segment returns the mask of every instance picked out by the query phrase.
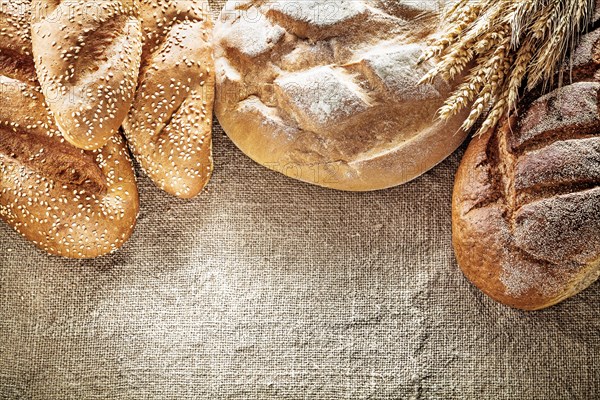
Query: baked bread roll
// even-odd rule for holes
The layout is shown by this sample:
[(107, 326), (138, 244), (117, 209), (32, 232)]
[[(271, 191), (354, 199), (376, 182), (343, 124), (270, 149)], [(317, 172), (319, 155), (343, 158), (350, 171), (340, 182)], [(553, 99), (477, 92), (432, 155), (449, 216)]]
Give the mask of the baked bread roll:
[(216, 114), (226, 133), (244, 153), (265, 166), (306, 182), (341, 190), (362, 191), (381, 189), (404, 183), (427, 171), (454, 151), (467, 135), (458, 129), (467, 114), (462, 113), (446, 123), (438, 120), (435, 115), (453, 87), (440, 79), (429, 85), (417, 85), (418, 80), (433, 66), (428, 62), (421, 65), (417, 63), (428, 38), (436, 32), (439, 19), (436, 15), (443, 1), (332, 1), (327, 0), (266, 2), (258, 0), (241, 2), (232, 0), (227, 2), (215, 27), (215, 53), (217, 89)]
[(61, 135), (48, 111), (36, 77), (31, 51), (28, 1), (0, 0), (0, 85), (2, 92), (0, 99), (0, 217), (25, 237), (42, 249), (52, 254), (77, 258), (95, 257), (113, 251), (122, 245), (131, 235), (139, 209), (137, 188), (133, 168), (123, 141), (118, 134), (111, 137), (105, 147), (97, 151), (83, 151), (67, 143)]
[(141, 32), (136, 0), (102, 0), (90, 1), (32, 0), (32, 33), (33, 53), (38, 76), (48, 104), (64, 137), (75, 146), (87, 150), (98, 150), (111, 138), (121, 125), (131, 105), (138, 77), (141, 51)]
[(204, 187), (212, 174), (212, 110), (214, 98), (214, 64), (212, 52), (212, 21), (199, 0), (186, 1), (168, 0), (142, 0), (140, 12), (143, 31), (143, 49), (139, 81), (133, 105), (123, 125), (130, 146), (134, 155), (151, 179), (161, 188), (169, 193), (182, 198), (194, 198)]
[(599, 109), (600, 83), (598, 71), (600, 66), (600, 29), (583, 37), (573, 59), (572, 84), (554, 90), (548, 94), (525, 100), (523, 109), (514, 117), (501, 124), (497, 130), (474, 139), (467, 150), (457, 174), (453, 202), (453, 241), (458, 262), (468, 279), (493, 299), (513, 307), (529, 310), (545, 308), (576, 294), (594, 282), (600, 274), (600, 114)]

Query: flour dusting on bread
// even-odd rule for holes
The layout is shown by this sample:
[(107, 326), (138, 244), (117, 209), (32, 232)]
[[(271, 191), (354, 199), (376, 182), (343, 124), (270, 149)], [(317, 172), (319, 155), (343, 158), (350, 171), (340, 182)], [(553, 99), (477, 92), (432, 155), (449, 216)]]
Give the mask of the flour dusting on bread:
[[(575, 51), (587, 55), (587, 60), (577, 57), (573, 76), (577, 77), (574, 83), (556, 88), (549, 93), (525, 100), (518, 114), (506, 119), (497, 129), (473, 140), (466, 153), (457, 175), (453, 204), (453, 239), (458, 261), (466, 276), (485, 292), (497, 300), (515, 307), (533, 309), (548, 307), (584, 289), (600, 276), (600, 127), (600, 116), (598, 109), (600, 86), (597, 72), (600, 68), (600, 36), (597, 29), (582, 39), (583, 49)], [(488, 173), (479, 173), (483, 165)]]
[[(252, 158), (273, 169), (293, 166), (301, 172), (296, 178), (320, 185), (346, 190), (373, 190), (401, 184), (418, 176), (442, 160), (459, 146), (466, 134), (457, 130), (465, 115), (459, 115), (447, 125), (435, 120), (436, 113), (452, 86), (438, 79), (432, 85), (417, 85), (420, 78), (431, 67), (431, 63), (417, 64), (426, 39), (437, 31), (439, 2), (379, 1), (356, 0), (333, 2), (325, 0), (267, 2), (254, 0), (245, 2), (227, 1), (215, 28), (217, 91), (216, 113), (226, 132), (238, 146)], [(327, 180), (320, 175), (314, 170), (322, 170)], [(248, 99), (252, 99), (253, 108), (248, 108)]]

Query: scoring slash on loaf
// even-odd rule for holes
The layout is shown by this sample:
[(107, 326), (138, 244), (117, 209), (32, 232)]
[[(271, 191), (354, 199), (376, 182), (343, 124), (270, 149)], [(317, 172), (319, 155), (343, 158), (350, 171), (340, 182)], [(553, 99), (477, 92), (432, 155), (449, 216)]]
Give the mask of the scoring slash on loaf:
[(495, 300), (517, 308), (532, 310), (548, 307), (576, 294), (598, 279), (600, 272), (600, 121), (599, 103), (600, 93), (600, 28), (584, 36), (573, 57), (573, 83), (542, 96), (536, 95), (527, 100), (518, 114), (500, 125), (496, 132), (489, 132), (473, 140), (466, 153), (457, 174), (453, 202), (453, 240), (458, 262), (468, 279)]
[(418, 81), (433, 66), (429, 62), (417, 65), (426, 40), (437, 31), (441, 1), (429, 1), (345, 0), (333, 2), (328, 0), (270, 2), (258, 0), (240, 2), (231, 0), (227, 2), (215, 27), (215, 54), (217, 89), (215, 108), (218, 119), (228, 135), (240, 149), (256, 161), (270, 168), (310, 183), (343, 190), (362, 191), (381, 189), (404, 183), (424, 173), (452, 153), (464, 140), (466, 133), (458, 130), (467, 113), (460, 114), (446, 123), (436, 119), (436, 114), (453, 86), (439, 79), (430, 85), (418, 85)]
[(131, 105), (138, 77), (142, 42), (137, 0), (104, 0), (90, 1), (32, 0), (32, 33), (33, 53), (38, 76), (47, 102), (61, 132), (68, 141), (77, 147), (88, 150), (100, 149), (120, 127)]
[(139, 209), (137, 188), (133, 168), (124, 142), (119, 135), (113, 136), (101, 151), (83, 151), (66, 142), (58, 130), (44, 100), (36, 75), (31, 50), (29, 16), (29, 0), (0, 0), (0, 85), (2, 89), (0, 100), (0, 217), (25, 237), (49, 253), (72, 258), (91, 258), (116, 250), (129, 238), (133, 230)]
[(210, 178), (213, 169), (211, 132), (212, 128), (212, 110), (214, 98), (214, 64), (212, 52), (212, 21), (203, 6), (207, 4), (196, 0), (187, 1), (169, 0), (142, 0), (140, 10), (143, 34), (143, 49), (139, 81), (133, 105), (123, 124), (124, 130), (133, 153), (143, 169), (160, 188), (173, 195), (183, 198), (195, 197), (202, 190)]

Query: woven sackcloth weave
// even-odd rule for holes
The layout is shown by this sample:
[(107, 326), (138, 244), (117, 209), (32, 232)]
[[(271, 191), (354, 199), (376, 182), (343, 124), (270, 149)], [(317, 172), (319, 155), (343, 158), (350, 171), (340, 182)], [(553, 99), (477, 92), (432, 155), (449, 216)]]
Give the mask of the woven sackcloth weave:
[[(177, 200), (157, 190), (147, 178), (140, 176), (141, 213), (134, 237), (117, 254), (91, 261), (74, 261), (46, 256), (0, 223), (0, 399), (322, 399), (596, 399), (600, 397), (600, 284), (595, 284), (578, 296), (542, 312), (527, 313), (508, 308), (490, 300), (466, 280), (455, 263), (451, 242), (451, 197), (453, 178), (464, 148), (424, 176), (404, 186), (373, 193), (345, 193), (303, 184), (259, 166), (238, 151), (217, 124), (214, 129), (215, 172), (206, 192), (193, 201)], [(215, 18), (223, 2), (211, 2)]]

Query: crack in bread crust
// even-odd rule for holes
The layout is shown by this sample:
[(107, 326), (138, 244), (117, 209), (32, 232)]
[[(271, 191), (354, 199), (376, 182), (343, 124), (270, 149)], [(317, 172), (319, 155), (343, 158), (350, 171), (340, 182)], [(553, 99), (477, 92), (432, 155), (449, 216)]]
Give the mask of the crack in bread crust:
[[(453, 199), (453, 241), (458, 262), (465, 275), (476, 285), (494, 299), (517, 308), (538, 309), (550, 306), (575, 294), (593, 282), (600, 273), (600, 160), (600, 119), (598, 111), (599, 82), (588, 78), (554, 90), (545, 95), (528, 96), (518, 114), (502, 122), (498, 128), (472, 141), (458, 170)], [(590, 34), (594, 41), (584, 37), (582, 41), (588, 49), (597, 49), (600, 35), (595, 31)], [(578, 59), (588, 75), (592, 62), (599, 69), (598, 56), (590, 60)]]
[[(66, 142), (58, 130), (53, 117), (47, 107), (39, 84), (35, 78), (35, 73), (16, 73), (15, 68), (22, 64), (33, 66), (29, 34), (29, 17), (6, 14), (0, 15), (0, 27), (10, 26), (8, 30), (0, 29), (0, 37), (7, 32), (23, 32), (18, 35), (9, 35), (9, 40), (0, 42), (0, 52), (7, 57), (14, 55), (19, 61), (0, 62), (0, 81), (3, 91), (0, 101), (0, 218), (41, 249), (51, 254), (75, 258), (90, 258), (109, 253), (122, 246), (132, 233), (139, 208), (138, 194), (133, 168), (124, 142), (118, 134), (111, 137), (105, 147), (96, 151), (83, 151)], [(18, 2), (22, 7), (4, 7), (6, 0), (0, 0), (0, 9), (17, 12), (28, 11), (29, 1)], [(13, 52), (4, 52), (8, 46)]]
[(174, 0), (142, 0), (140, 10), (144, 40), (140, 74), (133, 104), (123, 124), (123, 128), (133, 153), (143, 169), (157, 186), (171, 194), (183, 198), (190, 198), (198, 195), (209, 181), (213, 169), (212, 150), (212, 111), (214, 99), (214, 62), (212, 54), (212, 22), (203, 2), (196, 0), (182, 2)]
[[(345, 190), (375, 190), (400, 184), (413, 179), (434, 166), (458, 147), (467, 134), (459, 130), (461, 114), (447, 124), (434, 121), (436, 113), (452, 86), (438, 79), (433, 85), (416, 85), (419, 78), (427, 72), (430, 64), (418, 65), (423, 41), (437, 30), (436, 7), (425, 3), (370, 1), (349, 1), (331, 2), (324, 0), (265, 2), (255, 0), (244, 2), (227, 1), (215, 29), (217, 80), (216, 114), (229, 137), (250, 157), (262, 164), (276, 170), (292, 165), (306, 173), (294, 177), (314, 184)], [(335, 161), (339, 168), (334, 182), (315, 178), (314, 165), (326, 166)], [(256, 96), (255, 107), (248, 107), (246, 99)], [(259, 100), (265, 107), (258, 106)]]
[(95, 163), (94, 157), (50, 138), (44, 135), (34, 134), (30, 132), (15, 132), (14, 130), (4, 129), (0, 126), (0, 153), (15, 160), (29, 169), (61, 185), (67, 185), (80, 188), (90, 194), (99, 196), (105, 194), (107, 189), (107, 181), (101, 170)]
[(131, 105), (138, 77), (142, 43), (137, 0), (118, 0), (78, 1), (32, 0), (32, 25), (31, 29), (32, 47), (37, 74), (48, 104), (64, 137), (75, 146), (87, 150), (98, 150), (117, 132)]

